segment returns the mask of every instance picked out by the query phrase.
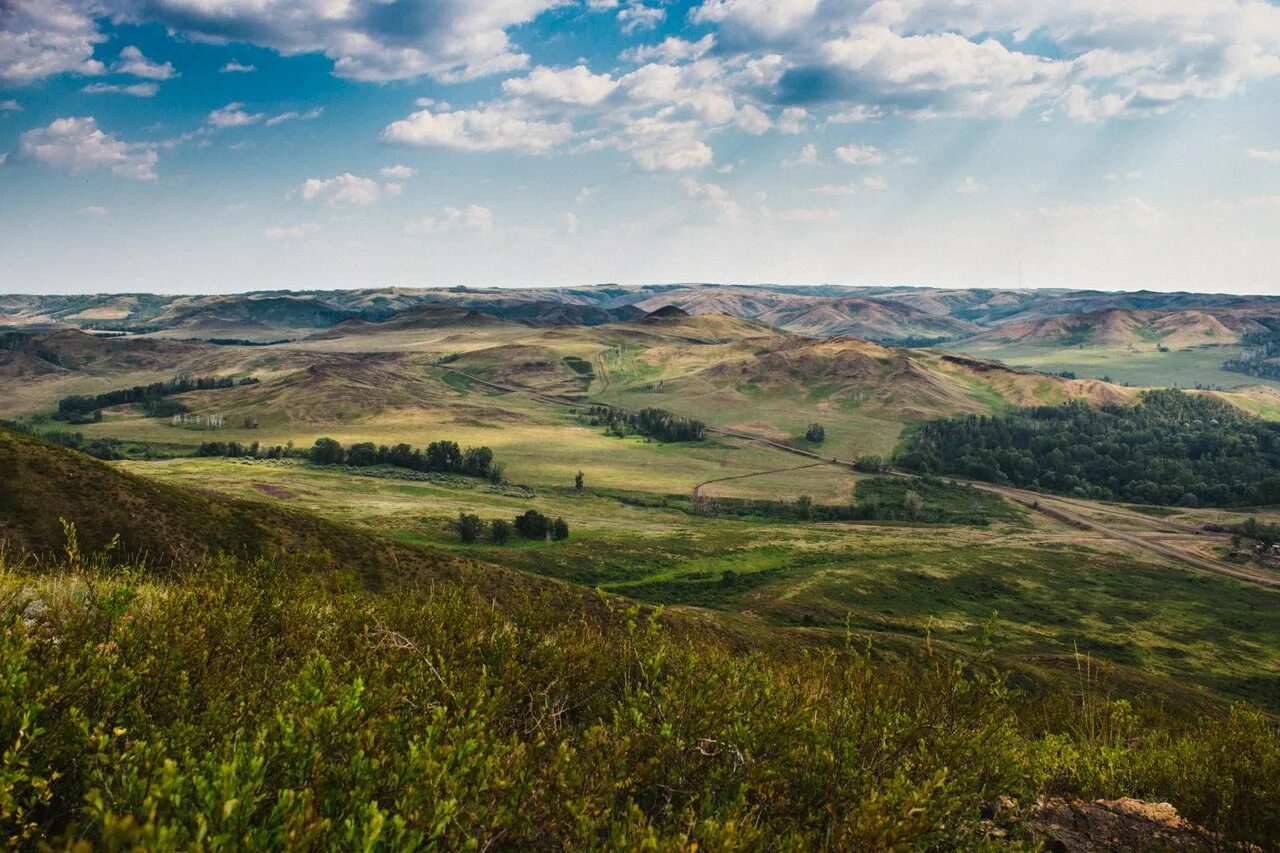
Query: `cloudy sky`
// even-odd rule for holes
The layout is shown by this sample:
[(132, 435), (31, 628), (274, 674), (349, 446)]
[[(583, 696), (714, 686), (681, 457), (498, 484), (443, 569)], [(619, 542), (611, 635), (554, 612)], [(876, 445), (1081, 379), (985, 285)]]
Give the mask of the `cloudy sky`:
[(1261, 0), (351, 0), (0, 0), (0, 292), (147, 290), (175, 292), (386, 285), (535, 285), (668, 281), (1047, 286), (1280, 293), (1280, 4)]

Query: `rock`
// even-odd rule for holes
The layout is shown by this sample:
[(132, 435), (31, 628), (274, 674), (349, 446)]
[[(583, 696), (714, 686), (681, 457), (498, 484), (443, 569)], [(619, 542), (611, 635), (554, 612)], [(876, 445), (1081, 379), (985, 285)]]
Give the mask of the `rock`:
[(1172, 851), (1208, 851), (1222, 849), (1222, 843), (1214, 834), (1183, 819), (1170, 803), (1151, 803), (1129, 798), (1115, 800), (1069, 801), (1056, 798), (1040, 798), (1027, 825), (1032, 837), (1040, 841), (1047, 850), (1057, 853), (1101, 853), (1105, 851), (1151, 850)]

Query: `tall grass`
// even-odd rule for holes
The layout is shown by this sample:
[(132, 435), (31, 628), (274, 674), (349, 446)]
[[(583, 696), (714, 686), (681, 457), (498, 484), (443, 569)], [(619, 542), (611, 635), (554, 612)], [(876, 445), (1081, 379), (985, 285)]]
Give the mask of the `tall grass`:
[[(1280, 736), (1273, 721), (1249, 709), (1145, 731), (1138, 716), (1088, 690), (1036, 708), (1055, 710), (1036, 722), (981, 648), (959, 659), (932, 653), (908, 665), (887, 664), (856, 648), (778, 656), (740, 652), (633, 608), (593, 617), (568, 593), (516, 595), (499, 606), (459, 587), (402, 582), (371, 592), (350, 572), (319, 568), (304, 557), (201, 563), (166, 579), (81, 556), (73, 544), (57, 566), (0, 566), (0, 833), (21, 847), (74, 844), (159, 849), (264, 848), (556, 847), (747, 848), (973, 849), (1020, 842), (1024, 814), (1040, 792), (1079, 796), (1132, 794), (1170, 800), (1192, 818), (1237, 837), (1280, 842)], [(994, 809), (1003, 798), (1015, 798), (1022, 807)]]

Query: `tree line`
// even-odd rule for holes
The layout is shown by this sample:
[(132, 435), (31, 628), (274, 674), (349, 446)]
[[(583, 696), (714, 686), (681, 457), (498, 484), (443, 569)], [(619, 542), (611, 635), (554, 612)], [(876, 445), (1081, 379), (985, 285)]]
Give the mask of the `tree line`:
[(101, 421), (102, 408), (125, 404), (141, 404), (149, 416), (168, 417), (187, 408), (171, 401), (162, 402), (162, 398), (192, 391), (230, 388), (239, 385), (250, 385), (259, 381), (253, 377), (245, 377), (237, 381), (232, 377), (194, 377), (180, 375), (171, 380), (114, 390), (95, 395), (70, 395), (59, 400), (53, 418), (75, 424)]
[(1241, 343), (1245, 348), (1240, 355), (1223, 363), (1223, 369), (1265, 379), (1280, 380), (1280, 355), (1280, 329), (1266, 332), (1249, 333), (1241, 337)]
[(591, 406), (587, 413), (591, 425), (606, 426), (611, 433), (620, 436), (638, 434), (665, 442), (700, 441), (706, 438), (706, 424), (700, 420), (680, 416), (666, 410), (650, 407), (634, 412), (603, 406)]
[(509, 522), (504, 519), (494, 519), (487, 523), (474, 513), (460, 513), (456, 526), (461, 541), (468, 544), (476, 542), (487, 534), (487, 538), (495, 544), (505, 544), (511, 537), (513, 532), (523, 538), (531, 540), (551, 540), (560, 541), (569, 538), (569, 527), (561, 516), (553, 520), (538, 511), (530, 509), (515, 518), (513, 522)]
[(390, 446), (364, 442), (353, 444), (346, 448), (332, 438), (319, 438), (308, 452), (307, 457), (316, 464), (341, 465), (360, 467), (387, 465), (422, 472), (450, 473), (487, 478), (495, 482), (501, 482), (503, 468), (495, 462), (492, 449), (486, 446), (462, 449), (457, 442), (447, 440), (433, 441), (421, 451), (405, 443)]
[(898, 465), (914, 472), (955, 475), (1077, 497), (1161, 505), (1234, 506), (1280, 502), (1280, 425), (1261, 421), (1215, 398), (1172, 390), (1145, 391), (1134, 405), (1107, 404), (1096, 408), (1079, 400), (1062, 405), (1020, 408), (995, 416), (975, 415), (939, 419), (922, 424), (908, 439), (895, 458)]

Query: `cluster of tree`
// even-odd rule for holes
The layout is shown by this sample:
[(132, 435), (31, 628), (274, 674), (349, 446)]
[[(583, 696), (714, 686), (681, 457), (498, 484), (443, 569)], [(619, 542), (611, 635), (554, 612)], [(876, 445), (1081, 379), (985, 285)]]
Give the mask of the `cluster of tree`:
[(256, 441), (245, 444), (235, 441), (222, 442), (218, 441), (200, 443), (194, 455), (200, 457), (256, 458), (271, 459), (289, 458), (299, 455), (291, 445), (279, 445), (263, 447)]
[(606, 425), (611, 433), (621, 436), (637, 434), (666, 442), (689, 441), (702, 441), (706, 435), (706, 425), (702, 421), (677, 415), (669, 411), (657, 408), (644, 408), (636, 413), (605, 406), (593, 406), (587, 411), (592, 425)]
[(347, 465), (357, 467), (385, 465), (423, 472), (449, 473), (488, 478), (496, 483), (501, 481), (502, 467), (494, 462), (494, 452), (486, 446), (462, 449), (456, 442), (444, 440), (432, 442), (422, 451), (403, 443), (392, 446), (376, 445), (371, 442), (356, 443), (346, 448), (331, 438), (319, 438), (309, 452), (307, 457), (316, 464)]
[(1238, 357), (1225, 361), (1222, 369), (1265, 379), (1280, 380), (1280, 330), (1247, 334), (1241, 337), (1241, 343), (1246, 347)]
[(187, 340), (197, 341), (222, 346), (239, 346), (246, 347), (269, 346), (291, 342), (294, 339), (284, 338), (267, 341), (257, 341), (245, 339), (217, 338), (196, 338)]
[(887, 338), (879, 341), (882, 345), (909, 348), (928, 348), (956, 340), (955, 335), (945, 336), (906, 336), (895, 338)]
[(159, 382), (111, 391), (95, 395), (72, 395), (59, 400), (54, 419), (75, 423), (100, 422), (102, 408), (125, 404), (141, 404), (148, 414), (159, 417), (167, 417), (186, 411), (185, 407), (175, 404), (167, 406), (160, 402), (163, 397), (195, 391), (228, 388), (238, 385), (249, 385), (259, 381), (253, 377), (244, 377), (238, 381), (231, 377), (192, 377), (181, 375), (167, 382)]
[(535, 540), (553, 539), (558, 541), (567, 539), (569, 535), (568, 525), (563, 518), (550, 519), (548, 516), (531, 509), (515, 518), (513, 523), (502, 519), (495, 519), (487, 524), (475, 514), (460, 512), (457, 527), (461, 541), (469, 544), (477, 541), (484, 536), (487, 530), (489, 540), (496, 544), (503, 544), (509, 540), (513, 532), (526, 539)]
[(821, 424), (816, 422), (809, 425), (804, 436), (807, 442), (818, 444), (822, 443), (825, 439), (825, 430)]
[(1251, 516), (1242, 522), (1233, 524), (1219, 524), (1207, 525), (1207, 529), (1217, 532), (1231, 533), (1235, 539), (1246, 538), (1252, 540), (1268, 548), (1280, 542), (1280, 524), (1260, 521), (1256, 516)]
[(895, 459), (902, 467), (916, 472), (948, 474), (1079, 497), (1162, 505), (1233, 506), (1280, 502), (1280, 425), (1257, 420), (1214, 398), (1173, 390), (1145, 391), (1135, 405), (1092, 406), (1078, 401), (1064, 405), (1016, 409), (1001, 415), (946, 418), (924, 423), (908, 440)]

